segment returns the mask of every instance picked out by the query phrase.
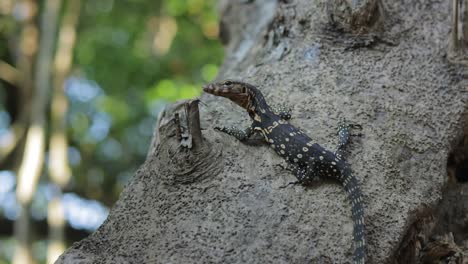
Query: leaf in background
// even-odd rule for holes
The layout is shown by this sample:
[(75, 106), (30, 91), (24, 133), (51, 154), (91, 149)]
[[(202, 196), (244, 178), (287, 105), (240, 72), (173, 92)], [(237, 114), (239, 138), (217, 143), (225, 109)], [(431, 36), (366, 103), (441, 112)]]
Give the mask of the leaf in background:
[(213, 81), (216, 76), (218, 72), (218, 66), (217, 66), (213, 64), (207, 64), (202, 67), (201, 73), (204, 81), (207, 82)]
[(177, 100), (179, 94), (178, 89), (174, 81), (165, 79), (167, 80), (162, 80), (157, 83), (156, 85), (151, 88), (148, 89), (145, 93), (145, 98), (147, 102), (151, 102), (156, 100), (160, 100), (173, 101)]
[(115, 97), (109, 96), (102, 96), (97, 100), (97, 104), (96, 106), (98, 110), (106, 113), (110, 115), (113, 121), (117, 123), (122, 122), (124, 122), (128, 120), (130, 116), (130, 110), (126, 102), (124, 102), (119, 99)]
[(201, 92), (201, 88), (194, 85), (193, 85), (186, 84), (181, 86), (179, 92), (180, 90), (179, 98), (182, 99), (188, 99), (193, 98), (199, 96)]

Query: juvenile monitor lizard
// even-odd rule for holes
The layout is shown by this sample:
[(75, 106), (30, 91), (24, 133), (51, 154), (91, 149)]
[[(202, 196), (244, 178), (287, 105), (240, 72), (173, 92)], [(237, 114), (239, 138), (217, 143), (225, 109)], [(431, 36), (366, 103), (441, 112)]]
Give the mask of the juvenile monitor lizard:
[(291, 118), (289, 111), (276, 111), (268, 105), (259, 89), (247, 83), (231, 80), (226, 80), (221, 82), (216, 82), (205, 85), (203, 89), (206, 93), (226, 97), (246, 110), (253, 121), (252, 125), (245, 130), (240, 130), (233, 127), (222, 127), (217, 129), (235, 137), (241, 141), (245, 141), (256, 132), (260, 132), (264, 137), (266, 142), (282, 157), (286, 159), (297, 179), (297, 183), (305, 185), (312, 183), (316, 178), (323, 178), (334, 179), (341, 183), (348, 194), (352, 207), (352, 219), (354, 223), (354, 264), (364, 264), (366, 257), (364, 214), (361, 191), (356, 178), (347, 164), (343, 159), (343, 151), (351, 135), (348, 129), (359, 126), (341, 124), (338, 131), (339, 137), (339, 144), (336, 152), (326, 150), (297, 128), (285, 121)]

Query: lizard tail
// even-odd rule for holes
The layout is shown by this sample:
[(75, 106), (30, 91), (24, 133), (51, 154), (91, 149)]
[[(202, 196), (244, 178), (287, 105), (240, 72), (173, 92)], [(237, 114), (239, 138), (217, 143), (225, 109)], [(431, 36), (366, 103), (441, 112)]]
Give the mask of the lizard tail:
[(354, 237), (354, 264), (364, 264), (366, 259), (366, 244), (365, 240), (364, 209), (362, 203), (362, 194), (358, 182), (356, 178), (352, 173), (350, 169), (345, 169), (343, 175), (343, 179), (342, 183), (347, 193), (352, 206), (352, 218), (354, 225), (353, 237)]

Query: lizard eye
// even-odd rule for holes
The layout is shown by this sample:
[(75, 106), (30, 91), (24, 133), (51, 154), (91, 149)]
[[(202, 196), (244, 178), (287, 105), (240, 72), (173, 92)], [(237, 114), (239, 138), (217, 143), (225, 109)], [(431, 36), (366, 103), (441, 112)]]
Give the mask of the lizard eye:
[(228, 86), (232, 85), (232, 82), (230, 81), (226, 81), (225, 80), (224, 85)]

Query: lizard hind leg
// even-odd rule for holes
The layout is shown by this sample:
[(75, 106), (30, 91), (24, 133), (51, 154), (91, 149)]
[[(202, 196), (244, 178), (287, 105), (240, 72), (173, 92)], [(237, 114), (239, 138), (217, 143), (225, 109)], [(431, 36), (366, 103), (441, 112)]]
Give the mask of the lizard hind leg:
[(291, 185), (296, 185), (301, 184), (301, 185), (309, 183), (315, 178), (311, 177), (306, 169), (292, 164), (288, 163), (286, 167), (285, 167), (281, 165), (277, 165), (280, 167), (284, 170), (286, 170), (293, 173), (297, 180), (280, 187), (281, 188), (285, 188)]
[(245, 141), (251, 137), (253, 135), (254, 131), (251, 127), (246, 128), (248, 129), (242, 130), (241, 130), (235, 127), (231, 126), (227, 127), (215, 127), (214, 129), (235, 137), (236, 138), (240, 141)]
[(299, 183), (303, 185), (309, 185), (318, 180), (319, 178), (314, 172), (313, 174), (313, 170), (309, 170), (308, 168), (304, 167), (305, 168), (297, 166), (292, 170), (293, 173), (297, 179), (297, 183)]
[(342, 157), (344, 153), (344, 151), (346, 147), (349, 143), (351, 135), (352, 136), (361, 136), (363, 135), (359, 133), (357, 134), (353, 134), (351, 133), (351, 129), (362, 129), (362, 126), (358, 124), (353, 124), (347, 123), (343, 118), (339, 123), (338, 127), (337, 132), (339, 139), (337, 150), (335, 151), (335, 155)]

